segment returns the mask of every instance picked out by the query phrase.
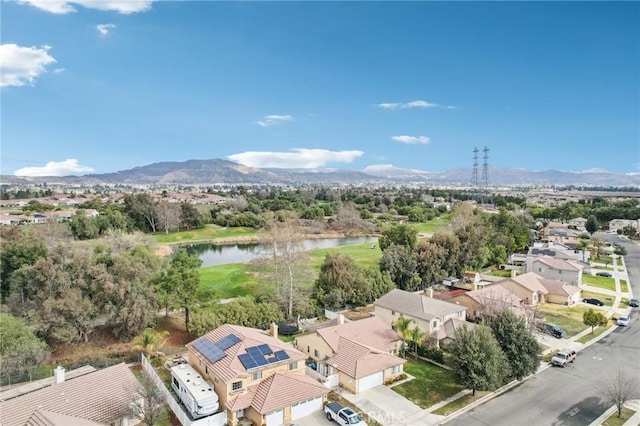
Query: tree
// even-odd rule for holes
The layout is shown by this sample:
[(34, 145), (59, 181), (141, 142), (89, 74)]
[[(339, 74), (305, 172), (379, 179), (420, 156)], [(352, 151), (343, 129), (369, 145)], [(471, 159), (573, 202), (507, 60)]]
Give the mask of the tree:
[(422, 341), (425, 335), (425, 332), (417, 326), (415, 326), (415, 327), (411, 329), (410, 334), (411, 340), (413, 344), (414, 350), (414, 355), (416, 355), (416, 357), (418, 352), (418, 348), (422, 343)]
[(327, 253), (321, 267), (314, 287), (318, 301), (324, 306), (335, 308), (341, 307), (353, 300), (354, 296), (354, 288), (359, 277), (357, 270), (353, 261), (350, 257), (339, 253)]
[(80, 210), (72, 217), (69, 225), (71, 230), (74, 237), (75, 238), (80, 240), (93, 239), (97, 238), (99, 234), (99, 229), (96, 219), (86, 216), (83, 210)]
[(617, 244), (615, 245), (614, 246), (614, 254), (618, 255), (619, 256), (625, 256), (627, 255), (627, 251), (625, 247)]
[(0, 372), (3, 374), (18, 374), (23, 372), (28, 368), (35, 368), (42, 364), (49, 354), (48, 347), (46, 343), (37, 338), (29, 328), (19, 319), (4, 313), (0, 313), (0, 348), (0, 358), (2, 361), (0, 364)]
[(174, 203), (169, 203), (168, 201), (162, 200), (156, 204), (157, 220), (157, 229), (160, 231), (165, 231), (165, 233), (169, 233), (169, 231), (175, 231), (180, 229), (181, 221), (181, 210), (180, 206)]
[(380, 247), (383, 251), (392, 245), (396, 245), (404, 247), (407, 252), (410, 253), (417, 243), (417, 237), (418, 233), (417, 229), (407, 224), (394, 224), (383, 231), (378, 241)]
[(454, 375), (457, 381), (468, 388), (472, 389), (474, 395), (477, 390), (494, 390), (504, 384), (505, 380), (510, 374), (509, 364), (496, 339), (489, 328), (483, 325), (477, 325), (471, 330), (466, 325), (457, 331), (455, 338), (448, 348), (451, 355), (451, 363)]
[(159, 331), (148, 327), (138, 336), (133, 339), (131, 349), (133, 352), (142, 353), (148, 358), (152, 358), (156, 356), (164, 356), (164, 354), (160, 351), (168, 339), (169, 333), (168, 331)]
[(398, 288), (405, 290), (416, 290), (420, 288), (421, 284), (421, 279), (416, 270), (416, 263), (403, 246), (393, 244), (385, 249), (380, 260), (380, 270), (389, 274), (392, 280)]
[(228, 323), (249, 327), (261, 329), (267, 329), (271, 323), (281, 323), (284, 319), (284, 314), (278, 305), (274, 303), (259, 303), (250, 298), (240, 298), (224, 304), (218, 304), (206, 307), (195, 312), (191, 329), (192, 333), (197, 336), (203, 335), (215, 328), (223, 324)]
[(582, 252), (583, 256), (583, 262), (587, 262), (586, 256), (586, 252), (590, 245), (590, 243), (589, 241), (585, 239), (581, 239), (578, 244), (578, 249)]
[(148, 426), (152, 426), (165, 422), (161, 421), (166, 418), (167, 414), (165, 406), (165, 397), (163, 393), (146, 371), (142, 370), (139, 377), (140, 385), (133, 389), (129, 389), (129, 393), (131, 394), (130, 403), (133, 412), (140, 420), (143, 425)]
[(138, 229), (145, 230), (149, 230), (152, 232), (156, 232), (158, 227), (158, 218), (157, 203), (152, 198), (150, 194), (144, 193), (139, 194), (131, 194), (124, 197), (125, 209), (126, 214), (133, 219)]
[(47, 248), (42, 241), (35, 236), (21, 232), (16, 228), (12, 228), (11, 231), (15, 230), (14, 234), (12, 239), (4, 229), (0, 236), (3, 240), (2, 249), (0, 252), (0, 297), (4, 300), (8, 295), (10, 291), (10, 278), (13, 273), (24, 266), (32, 265), (39, 259), (47, 256)]
[(410, 326), (414, 321), (413, 319), (407, 318), (400, 314), (400, 317), (393, 323), (393, 327), (396, 332), (401, 336), (402, 340), (402, 347), (403, 357), (405, 356), (406, 348), (406, 342), (411, 339), (411, 335)]
[(592, 309), (587, 310), (589, 311), (583, 313), (583, 323), (586, 325), (591, 327), (591, 332), (593, 335), (594, 328), (597, 326), (604, 326), (608, 324), (608, 319), (601, 312), (597, 312)]
[(537, 342), (532, 332), (528, 329), (524, 318), (517, 316), (510, 310), (505, 310), (490, 320), (490, 326), (496, 339), (507, 359), (511, 368), (511, 373), (513, 377), (519, 380), (531, 374), (535, 373), (539, 365), (539, 356), (540, 350)]
[(587, 221), (585, 227), (588, 232), (592, 234), (598, 230), (600, 225), (598, 220), (595, 215), (590, 215), (587, 219)]
[(640, 393), (637, 381), (635, 375), (618, 368), (617, 370), (606, 379), (596, 385), (596, 389), (601, 393), (603, 399), (609, 403), (614, 404), (618, 412), (618, 417), (621, 417), (621, 412), (624, 405), (627, 401), (637, 398)]
[(185, 326), (187, 331), (189, 331), (189, 313), (191, 308), (196, 304), (200, 282), (200, 274), (199, 269), (203, 261), (195, 254), (189, 254), (184, 248), (180, 248), (171, 261), (167, 273), (166, 278), (174, 292), (176, 300), (180, 307), (185, 310)]
[(602, 239), (598, 238), (592, 238), (591, 240), (591, 244), (592, 244), (596, 251), (596, 256), (594, 257), (598, 258), (601, 256), (601, 252), (603, 245), (604, 247), (604, 242)]

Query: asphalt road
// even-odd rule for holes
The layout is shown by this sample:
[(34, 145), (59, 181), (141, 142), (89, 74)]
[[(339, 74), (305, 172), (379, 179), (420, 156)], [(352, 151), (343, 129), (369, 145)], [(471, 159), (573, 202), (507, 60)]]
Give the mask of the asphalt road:
[[(568, 425), (582, 426), (590, 424), (612, 405), (601, 401), (597, 386), (609, 377), (619, 368), (635, 380), (640, 390), (640, 308), (636, 308), (637, 313), (632, 316), (632, 324), (628, 327), (618, 327), (607, 336), (579, 353), (576, 362), (567, 368), (552, 367), (545, 370), (509, 391), (470, 411), (447, 423), (447, 425), (462, 425), (466, 426), (481, 425), (526, 425), (530, 426), (545, 425)], [(628, 254), (625, 259), (634, 297), (640, 296), (639, 282), (640, 278), (640, 246), (619, 239), (616, 235), (598, 234), (597, 236), (611, 242), (616, 241), (627, 248)]]

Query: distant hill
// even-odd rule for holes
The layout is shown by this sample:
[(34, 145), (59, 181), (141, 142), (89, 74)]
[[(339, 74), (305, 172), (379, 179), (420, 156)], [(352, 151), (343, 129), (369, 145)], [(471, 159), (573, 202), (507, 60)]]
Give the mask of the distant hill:
[[(442, 172), (432, 172), (399, 168), (389, 165), (369, 166), (360, 171), (341, 169), (297, 169), (255, 168), (222, 159), (210, 160), (192, 160), (181, 162), (159, 162), (113, 173), (59, 177), (33, 177), (1, 176), (1, 184), (22, 185), (42, 183), (76, 185), (116, 184), (140, 185), (201, 185), (225, 183), (230, 184), (325, 184), (340, 183), (347, 184), (370, 183), (418, 183), (438, 185), (471, 185), (472, 168), (457, 168)], [(521, 185), (631, 186), (640, 187), (640, 174), (626, 175), (612, 173), (602, 170), (579, 172), (568, 172), (552, 170), (534, 171), (516, 168), (489, 167), (489, 185)]]

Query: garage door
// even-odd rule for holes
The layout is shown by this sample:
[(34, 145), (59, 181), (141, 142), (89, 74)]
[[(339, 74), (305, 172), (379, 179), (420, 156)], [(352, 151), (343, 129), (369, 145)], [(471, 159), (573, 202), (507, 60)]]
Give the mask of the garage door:
[(321, 397), (319, 397), (314, 399), (306, 401), (301, 402), (291, 407), (291, 414), (292, 420), (296, 420), (300, 418), (322, 410), (323, 408), (323, 402)]
[(359, 384), (358, 391), (361, 392), (376, 386), (383, 384), (383, 372), (381, 372), (368, 376), (359, 379)]
[(280, 409), (267, 414), (266, 417), (266, 425), (269, 426), (280, 426), (284, 423), (283, 420), (283, 411), (284, 410)]

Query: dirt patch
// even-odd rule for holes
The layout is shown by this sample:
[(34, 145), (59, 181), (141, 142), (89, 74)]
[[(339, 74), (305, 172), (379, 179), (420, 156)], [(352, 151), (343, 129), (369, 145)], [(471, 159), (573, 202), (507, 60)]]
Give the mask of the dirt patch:
[(164, 244), (156, 246), (154, 251), (155, 255), (159, 257), (166, 257), (170, 256), (173, 252), (171, 245), (165, 244)]
[(185, 329), (184, 321), (182, 316), (169, 315), (171, 316), (159, 318), (157, 329), (160, 331), (168, 331), (170, 334), (167, 341), (164, 346), (165, 348), (180, 347), (188, 343), (194, 339)]
[(369, 305), (365, 307), (360, 307), (344, 312), (345, 317), (350, 320), (354, 321), (371, 317), (375, 310), (375, 305)]
[(112, 327), (97, 327), (93, 334), (90, 342), (78, 344), (65, 344), (56, 346), (52, 350), (50, 359), (53, 364), (74, 364), (94, 361), (104, 359), (105, 357), (116, 358), (130, 355), (130, 344), (126, 342), (122, 342), (116, 338), (112, 331)]

